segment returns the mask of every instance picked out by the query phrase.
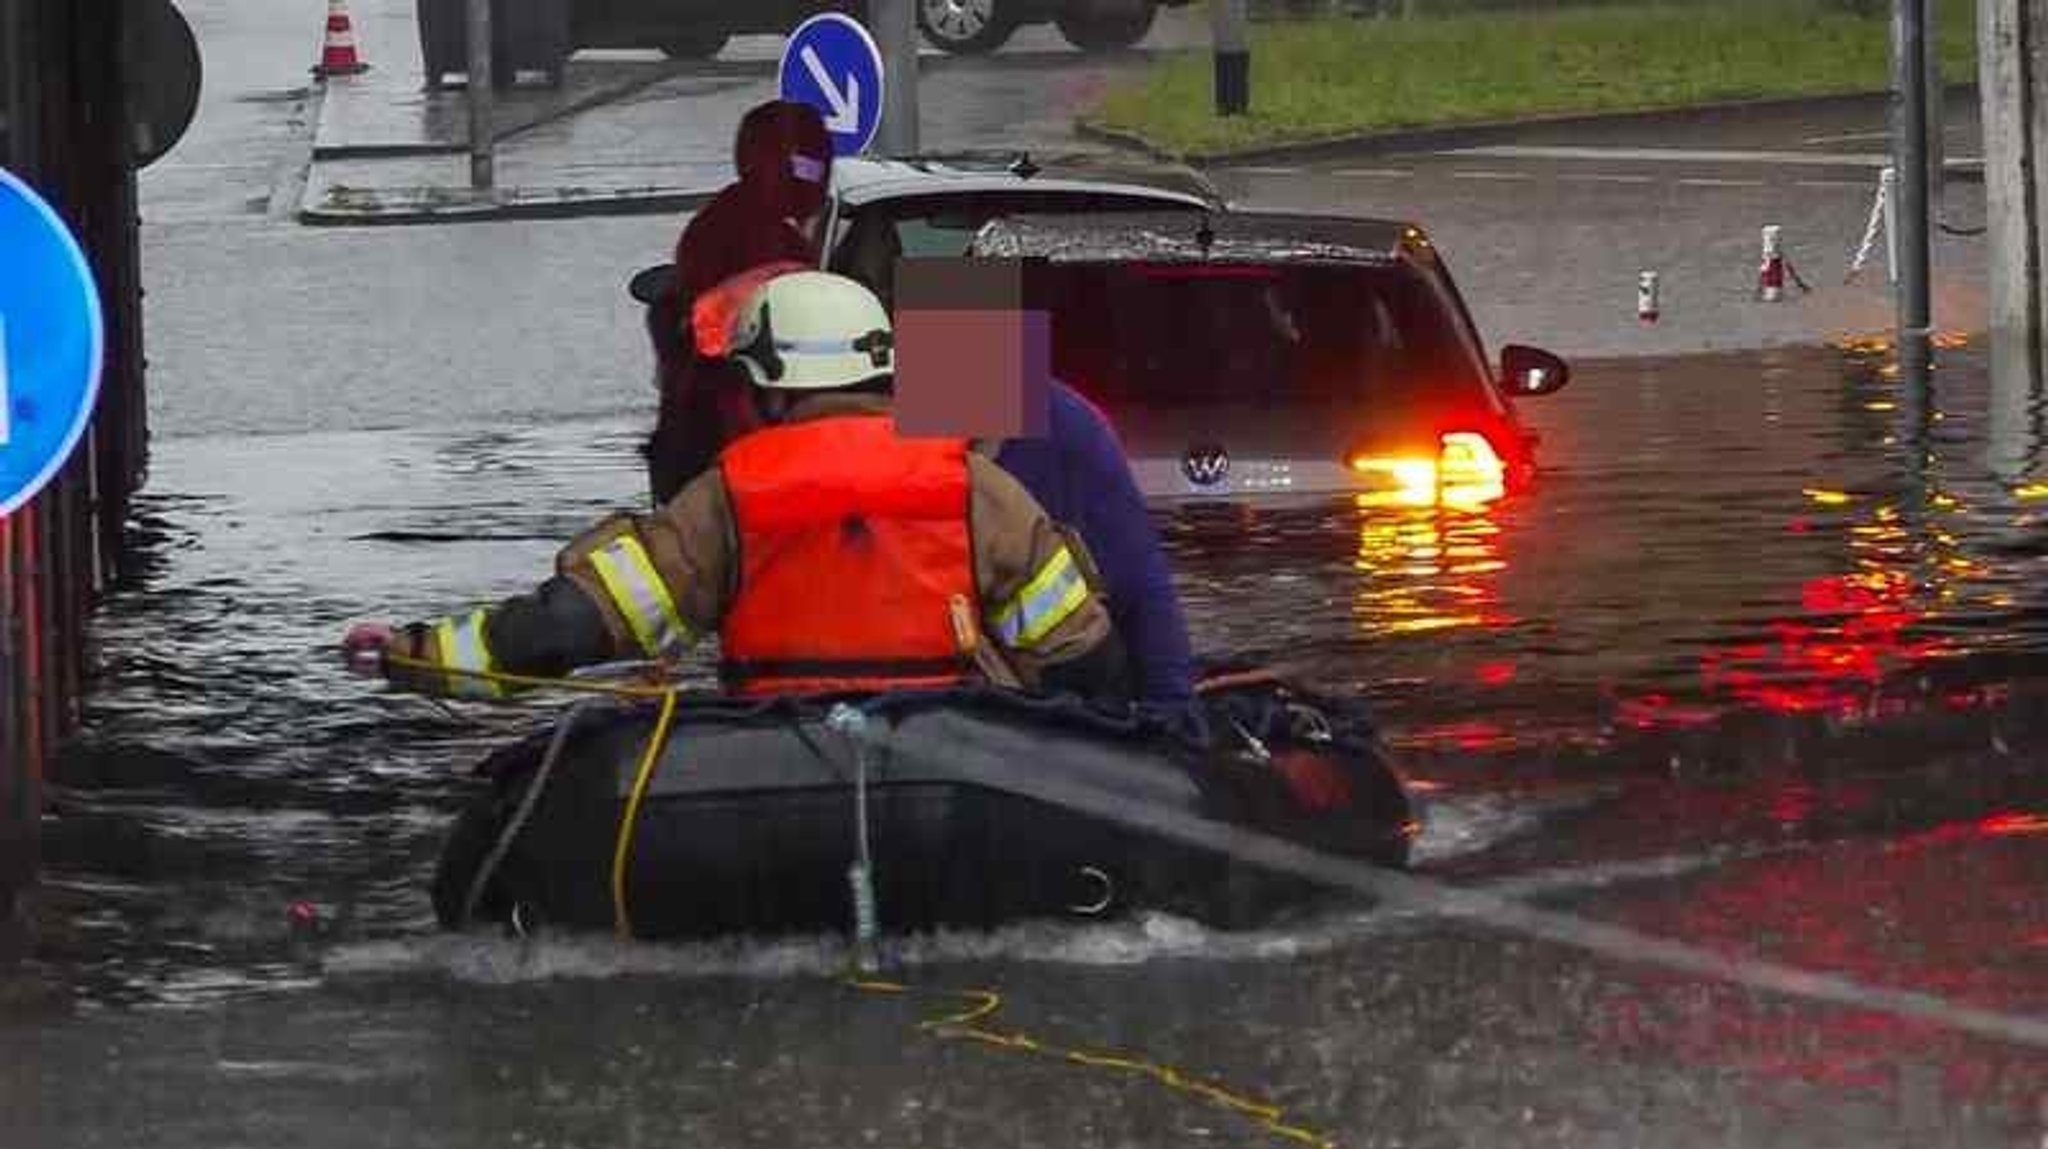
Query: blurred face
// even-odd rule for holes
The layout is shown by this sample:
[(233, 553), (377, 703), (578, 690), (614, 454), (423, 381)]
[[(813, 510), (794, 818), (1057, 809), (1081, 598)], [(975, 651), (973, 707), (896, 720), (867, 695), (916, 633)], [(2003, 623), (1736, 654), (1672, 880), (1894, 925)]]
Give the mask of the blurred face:
[(821, 159), (798, 152), (790, 156), (792, 178), (790, 182), (791, 217), (801, 225), (807, 225), (820, 214), (826, 202), (829, 177), (829, 158)]

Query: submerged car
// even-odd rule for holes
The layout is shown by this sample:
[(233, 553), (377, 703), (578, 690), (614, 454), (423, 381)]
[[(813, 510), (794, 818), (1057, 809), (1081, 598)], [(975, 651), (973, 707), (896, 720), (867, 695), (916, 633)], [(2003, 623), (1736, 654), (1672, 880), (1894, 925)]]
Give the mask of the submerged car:
[(1521, 345), (1505, 346), (1496, 369), (1440, 256), (1420, 227), (1395, 221), (1256, 212), (1019, 216), (991, 221), (969, 247), (973, 255), (1026, 260), (1026, 297), (1050, 315), (1052, 372), (1100, 405), (1119, 427), (1147, 498), (1172, 502), (1350, 496), (1370, 505), (1483, 505), (1526, 486), (1535, 474), (1535, 437), (1516, 415), (1515, 400), (1553, 393), (1569, 380), (1568, 366), (1549, 352)]
[[(1129, 161), (1106, 155), (1035, 156), (1020, 151), (964, 151), (891, 158), (850, 157), (834, 161), (832, 177), (833, 199), (828, 210), (830, 269), (863, 281), (887, 303), (893, 299), (893, 268), (897, 257), (963, 256), (988, 222), (1009, 215), (1111, 214), (1116, 213), (1185, 214), (1194, 219), (1226, 207), (1220, 192), (1200, 174), (1186, 167)], [(666, 264), (641, 270), (629, 286), (630, 295), (643, 304), (652, 303), (673, 280), (674, 268)]]

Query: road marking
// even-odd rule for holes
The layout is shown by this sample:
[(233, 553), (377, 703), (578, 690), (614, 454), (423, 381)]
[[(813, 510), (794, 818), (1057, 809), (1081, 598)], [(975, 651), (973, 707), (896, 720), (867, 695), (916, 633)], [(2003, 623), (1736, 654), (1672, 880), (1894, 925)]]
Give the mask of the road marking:
[(1411, 178), (1414, 174), (1413, 169), (1391, 168), (1347, 168), (1334, 170), (1332, 174), (1339, 177), (1354, 178)]
[(1822, 180), (1802, 180), (1796, 182), (1795, 186), (1806, 188), (1825, 188), (1836, 189), (1847, 188), (1861, 190), (1869, 190), (1871, 186), (1870, 181)]
[(1300, 169), (1289, 167), (1252, 166), (1233, 168), (1228, 170), (1238, 174), (1268, 176), (1291, 176), (1299, 173)]
[(1566, 182), (1583, 182), (1640, 185), (1655, 182), (1655, 177), (1644, 175), (1631, 175), (1604, 173), (1594, 173), (1592, 174), (1566, 174), (1559, 178)]
[(1765, 181), (1749, 179), (1725, 179), (1701, 177), (1679, 178), (1676, 183), (1682, 186), (1728, 188), (1753, 188), (1766, 186)]
[(1656, 163), (1735, 163), (1838, 167), (1847, 166), (1881, 168), (1891, 162), (1885, 153), (1829, 153), (1786, 151), (1752, 151), (1695, 149), (1503, 145), (1454, 150), (1440, 153), (1446, 155), (1517, 159), (1590, 160)]
[(1507, 182), (1512, 181), (1526, 181), (1533, 177), (1527, 173), (1522, 173), (1480, 170), (1460, 170), (1452, 172), (1452, 178), (1458, 179)]

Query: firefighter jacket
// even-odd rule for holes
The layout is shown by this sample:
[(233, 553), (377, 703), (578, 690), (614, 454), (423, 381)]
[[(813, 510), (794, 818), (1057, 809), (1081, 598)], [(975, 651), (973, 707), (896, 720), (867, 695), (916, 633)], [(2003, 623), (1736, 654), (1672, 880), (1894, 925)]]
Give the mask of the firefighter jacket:
[(877, 690), (982, 681), (1039, 690), (1061, 665), (1091, 661), (1116, 643), (1097, 574), (1084, 545), (1055, 524), (1017, 481), (961, 440), (897, 438), (884, 398), (838, 394), (805, 398), (786, 421), (737, 440), (705, 474), (654, 515), (615, 515), (563, 549), (555, 576), (533, 594), (401, 632), (395, 651), (459, 673), (393, 671), (394, 678), (419, 688), (468, 696), (498, 695), (502, 687), (459, 671), (552, 675), (602, 660), (676, 657), (703, 634), (722, 632), (721, 676), (728, 691), (752, 695)]

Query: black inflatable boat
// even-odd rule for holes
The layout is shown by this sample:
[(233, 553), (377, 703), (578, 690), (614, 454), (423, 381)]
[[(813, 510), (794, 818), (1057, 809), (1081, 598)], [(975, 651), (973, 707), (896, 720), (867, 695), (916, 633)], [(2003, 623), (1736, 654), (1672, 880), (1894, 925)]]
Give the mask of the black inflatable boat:
[[(1208, 731), (1200, 736), (1060, 702), (980, 690), (848, 698), (858, 713), (819, 699), (752, 704), (714, 697), (683, 697), (630, 824), (624, 818), (656, 720), (656, 704), (585, 704), (562, 722), (493, 754), (478, 768), (493, 786), (454, 823), (433, 884), (435, 910), (445, 927), (497, 921), (528, 928), (614, 929), (623, 906), (633, 934), (644, 939), (846, 931), (857, 901), (847, 875), (865, 836), (880, 931), (895, 934), (941, 927), (989, 927), (1026, 917), (1096, 917), (1159, 909), (1227, 928), (1251, 926), (1317, 895), (1313, 887), (1147, 831), (1147, 814), (1166, 811), (1250, 828), (1314, 848), (1387, 866), (1405, 865), (1413, 824), (1404, 791), (1364, 711), (1258, 675), (1204, 691)], [(1062, 802), (1060, 792), (1090, 794), (1085, 803)]]

